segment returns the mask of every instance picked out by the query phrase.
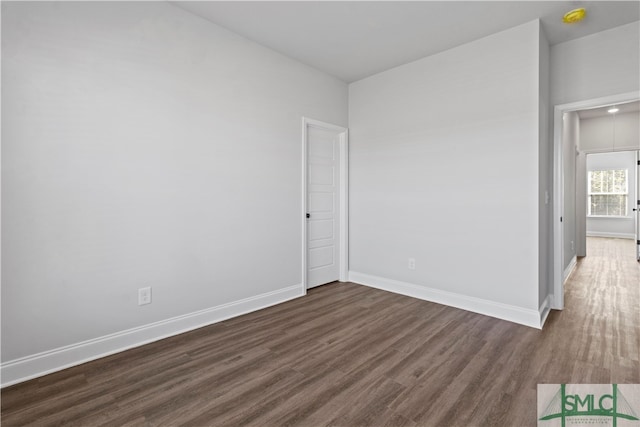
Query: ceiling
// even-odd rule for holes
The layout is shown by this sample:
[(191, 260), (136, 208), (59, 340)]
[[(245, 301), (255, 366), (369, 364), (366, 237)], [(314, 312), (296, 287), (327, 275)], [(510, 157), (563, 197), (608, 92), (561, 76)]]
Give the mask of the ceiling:
[[(640, 1), (237, 1), (177, 1), (171, 3), (269, 48), (337, 77), (346, 82), (352, 82), (377, 73), (518, 25), (540, 18), (550, 43), (555, 44), (640, 20)], [(564, 13), (578, 7), (586, 7), (587, 15), (584, 21), (570, 25), (561, 22)]]
[[(585, 110), (581, 110), (577, 112), (580, 119), (587, 119), (604, 116), (609, 116), (613, 115), (607, 111), (613, 106), (603, 106), (605, 107), (594, 108)], [(622, 104), (614, 104), (620, 110), (614, 114), (620, 114), (636, 112), (640, 111), (640, 101), (635, 101)]]

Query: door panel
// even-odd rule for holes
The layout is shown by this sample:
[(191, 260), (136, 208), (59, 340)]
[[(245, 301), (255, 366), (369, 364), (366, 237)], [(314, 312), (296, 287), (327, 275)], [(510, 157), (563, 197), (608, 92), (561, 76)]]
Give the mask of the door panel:
[(309, 288), (334, 281), (339, 279), (339, 198), (339, 150), (340, 132), (309, 125), (307, 129), (307, 211), (309, 215), (307, 222), (307, 287)]
[[(326, 191), (310, 190), (308, 201), (308, 207), (310, 213), (316, 213), (314, 219), (319, 219), (317, 215), (319, 213), (334, 213), (336, 200), (335, 200), (335, 195), (332, 191), (328, 190)], [(317, 185), (310, 185), (310, 187), (314, 186), (317, 187)]]
[(315, 220), (313, 223), (313, 227), (309, 227), (309, 233), (308, 237), (310, 241), (313, 241), (326, 239), (330, 239), (334, 238), (334, 220)]
[(333, 247), (329, 246), (314, 248), (309, 250), (309, 268), (312, 270), (316, 270), (320, 268), (331, 266), (335, 264)]
[(635, 220), (636, 228), (635, 226), (636, 236), (636, 256), (638, 261), (640, 262), (640, 150), (636, 152), (636, 186), (635, 199), (633, 203), (635, 210)]

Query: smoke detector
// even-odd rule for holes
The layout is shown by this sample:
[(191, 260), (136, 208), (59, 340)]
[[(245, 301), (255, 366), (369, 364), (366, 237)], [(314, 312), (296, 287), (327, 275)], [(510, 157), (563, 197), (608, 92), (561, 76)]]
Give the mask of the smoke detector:
[(586, 10), (583, 8), (579, 8), (570, 11), (566, 13), (563, 17), (563, 22), (567, 24), (573, 24), (581, 21), (585, 18), (586, 14)]

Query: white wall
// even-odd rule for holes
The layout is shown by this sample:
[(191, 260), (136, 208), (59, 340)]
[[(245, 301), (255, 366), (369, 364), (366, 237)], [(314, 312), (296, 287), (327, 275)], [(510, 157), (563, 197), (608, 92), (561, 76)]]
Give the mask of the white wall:
[(585, 119), (581, 120), (581, 128), (580, 149), (586, 152), (632, 150), (636, 150), (640, 149), (640, 112), (631, 112), (633, 113), (618, 114)]
[[(8, 382), (5, 362), (194, 312), (267, 295), (276, 300), (301, 294), (301, 116), (347, 126), (347, 86), (338, 80), (249, 41), (167, 3), (147, 2), (2, 2), (2, 262), (2, 346), (3, 380)], [(153, 304), (137, 306), (137, 288), (153, 286)]]
[(636, 192), (636, 151), (624, 151), (622, 152), (587, 154), (587, 171), (599, 170), (628, 169), (628, 189), (629, 193), (627, 218), (615, 218), (587, 217), (587, 236), (631, 238), (635, 238), (635, 216), (632, 210)]
[(580, 118), (576, 112), (569, 112), (564, 114), (563, 133), (562, 137), (563, 151), (563, 162), (564, 172), (563, 176), (564, 192), (564, 208), (563, 217), (564, 249), (563, 270), (566, 270), (572, 260), (577, 254), (577, 233), (576, 198), (576, 157), (579, 138), (580, 140)]
[(598, 98), (618, 94), (640, 90), (640, 50), (638, 45), (640, 38), (640, 20), (632, 23), (584, 37), (555, 45), (551, 47), (551, 94), (552, 105), (556, 105)]
[[(393, 69), (349, 85), (350, 157), (350, 267), (352, 278), (415, 290), (476, 302), (475, 298), (493, 304), (488, 311), (501, 304), (529, 313), (538, 311), (539, 287), (539, 83), (539, 22), (535, 21)], [(408, 270), (408, 258), (416, 258), (416, 270)]]
[(539, 218), (539, 289), (538, 304), (542, 305), (549, 295), (553, 294), (552, 283), (552, 243), (551, 222), (552, 206), (551, 202), (553, 169), (552, 146), (552, 140), (550, 124), (552, 120), (552, 110), (550, 106), (550, 47), (544, 31), (540, 30), (539, 35), (538, 57), (539, 73), (538, 95), (539, 117), (539, 129), (538, 133), (539, 141), (539, 190), (538, 194)]
[(587, 185), (586, 178), (587, 174), (586, 167), (586, 153), (580, 151), (576, 158), (576, 186), (575, 199), (576, 211), (575, 215), (576, 227), (576, 256), (581, 257), (586, 256), (586, 237), (587, 195)]

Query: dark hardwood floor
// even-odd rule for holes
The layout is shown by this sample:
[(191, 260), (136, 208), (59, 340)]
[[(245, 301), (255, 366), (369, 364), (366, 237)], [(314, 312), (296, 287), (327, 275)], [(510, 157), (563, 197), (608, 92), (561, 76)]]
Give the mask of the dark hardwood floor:
[(589, 238), (587, 253), (566, 285), (566, 310), (551, 312), (543, 331), (350, 283), (332, 284), (311, 290), (308, 296), (4, 389), (2, 393), (2, 426), (43, 425), (120, 426), (131, 425), (244, 426), (536, 426), (536, 384), (541, 383), (640, 383), (640, 266), (633, 257), (633, 240)]

